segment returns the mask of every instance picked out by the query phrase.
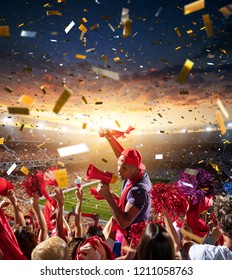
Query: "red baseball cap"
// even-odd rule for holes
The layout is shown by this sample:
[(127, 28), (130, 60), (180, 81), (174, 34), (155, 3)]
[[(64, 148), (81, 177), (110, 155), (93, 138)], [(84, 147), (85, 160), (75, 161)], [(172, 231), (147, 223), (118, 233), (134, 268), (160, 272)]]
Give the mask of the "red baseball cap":
[(146, 167), (142, 162), (142, 158), (141, 154), (138, 150), (134, 149), (125, 149), (121, 154), (119, 158), (120, 161), (126, 164), (138, 167), (142, 170), (145, 170), (146, 168)]

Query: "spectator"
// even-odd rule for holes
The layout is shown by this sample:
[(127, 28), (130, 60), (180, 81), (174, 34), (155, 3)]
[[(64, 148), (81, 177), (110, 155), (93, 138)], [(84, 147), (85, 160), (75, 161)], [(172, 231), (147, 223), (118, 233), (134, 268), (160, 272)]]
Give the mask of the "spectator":
[(223, 240), (223, 245), (198, 244), (192, 241), (187, 240), (184, 236), (183, 241), (183, 246), (184, 250), (191, 260), (232, 260), (232, 196), (228, 196), (224, 197), (217, 197), (214, 206), (214, 210), (215, 214), (218, 224), (218, 226), (222, 234)]
[(68, 258), (68, 248), (67, 244), (64, 240), (57, 236), (53, 236), (53, 237), (48, 238), (36, 246), (32, 253), (32, 260), (67, 260)]

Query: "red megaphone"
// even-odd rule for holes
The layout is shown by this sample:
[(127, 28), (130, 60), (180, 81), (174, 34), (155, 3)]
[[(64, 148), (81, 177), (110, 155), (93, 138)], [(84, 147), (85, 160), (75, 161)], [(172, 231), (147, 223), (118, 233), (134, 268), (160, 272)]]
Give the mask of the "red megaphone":
[(105, 183), (110, 184), (114, 184), (117, 180), (117, 175), (116, 177), (113, 173), (105, 171), (102, 171), (98, 169), (91, 163), (88, 167), (87, 171), (85, 176), (87, 181), (91, 179), (95, 179), (100, 180)]

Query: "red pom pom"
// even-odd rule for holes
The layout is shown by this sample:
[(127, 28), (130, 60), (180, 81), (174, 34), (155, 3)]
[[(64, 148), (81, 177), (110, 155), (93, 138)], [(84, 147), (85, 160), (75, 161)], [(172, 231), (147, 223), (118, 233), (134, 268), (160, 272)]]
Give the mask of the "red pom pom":
[(129, 238), (131, 242), (134, 246), (138, 246), (139, 241), (142, 234), (145, 228), (148, 223), (147, 221), (143, 221), (141, 222), (135, 223), (131, 225), (129, 234)]
[(43, 174), (41, 171), (37, 171), (37, 174), (35, 174), (29, 173), (25, 179), (22, 183), (22, 184), (25, 188), (26, 191), (30, 198), (31, 197), (36, 193), (41, 197), (43, 195), (42, 192), (42, 188), (44, 184)]
[(154, 207), (156, 215), (158, 213), (162, 213), (165, 208), (168, 212), (170, 217), (173, 221), (177, 219), (180, 216), (184, 215), (187, 209), (188, 205), (186, 198), (179, 188), (176, 184), (157, 183), (153, 185), (150, 195), (151, 195), (152, 202), (152, 206)]

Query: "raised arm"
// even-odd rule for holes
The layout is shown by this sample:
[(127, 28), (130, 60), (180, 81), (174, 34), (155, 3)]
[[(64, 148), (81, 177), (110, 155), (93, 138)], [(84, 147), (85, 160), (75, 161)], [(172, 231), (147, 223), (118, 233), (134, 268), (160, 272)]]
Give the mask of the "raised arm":
[(39, 233), (38, 241), (39, 243), (47, 239), (48, 235), (48, 230), (45, 218), (41, 208), (40, 207), (38, 201), (39, 203), (39, 195), (35, 193), (32, 199), (32, 206), (36, 217), (38, 221), (40, 230)]
[(26, 222), (25, 221), (24, 216), (18, 204), (18, 200), (17, 199), (14, 191), (13, 190), (9, 190), (7, 194), (8, 199), (10, 200), (13, 206), (14, 210), (14, 217), (15, 223), (22, 226), (26, 226)]
[(56, 221), (56, 225), (58, 233), (58, 236), (64, 240), (66, 242), (67, 242), (67, 238), (64, 232), (63, 222), (63, 212), (64, 200), (65, 198), (63, 193), (61, 189), (57, 188), (55, 188), (55, 196), (54, 196), (58, 203), (57, 214)]
[(83, 232), (81, 220), (81, 211), (83, 196), (83, 189), (81, 188), (77, 188), (76, 192), (75, 190), (76, 200), (77, 198), (75, 213), (75, 238), (80, 237), (83, 235)]

